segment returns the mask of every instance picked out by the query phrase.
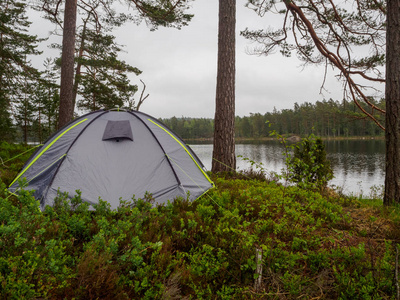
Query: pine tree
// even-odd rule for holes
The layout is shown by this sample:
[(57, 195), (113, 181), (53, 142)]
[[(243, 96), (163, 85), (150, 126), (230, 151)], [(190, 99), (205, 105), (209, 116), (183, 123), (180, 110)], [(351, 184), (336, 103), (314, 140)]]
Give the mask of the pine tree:
[(77, 61), (77, 70), (75, 78), (75, 84), (76, 94), (80, 96), (77, 102), (79, 108), (83, 108), (89, 110), (96, 110), (102, 108), (110, 109), (117, 106), (122, 107), (131, 100), (139, 88), (135, 85), (131, 84), (127, 74), (131, 73), (139, 75), (141, 71), (118, 59), (118, 53), (122, 50), (115, 42), (115, 37), (107, 34), (98, 33), (85, 27), (86, 32), (81, 32), (81, 36), (85, 35), (85, 45), (79, 51), (80, 55)]
[[(326, 64), (339, 71), (339, 76), (344, 82), (344, 89), (362, 113), (371, 119), (381, 128), (385, 130), (386, 146), (386, 164), (384, 205), (400, 203), (400, 105), (399, 101), (400, 93), (400, 60), (398, 55), (400, 48), (400, 0), (380, 1), (360, 0), (350, 6), (345, 2), (339, 2), (319, 0), (315, 1), (304, 0), (262, 1), (248, 0), (248, 5), (262, 16), (273, 10), (285, 15), (280, 30), (246, 30), (242, 33), (245, 37), (262, 43), (260, 54), (268, 54), (278, 47), (283, 55), (290, 56), (292, 51), (296, 51), (298, 56), (308, 64)], [(386, 111), (376, 106), (371, 99), (377, 92), (375, 83), (385, 83)], [(385, 126), (375, 116), (376, 111), (385, 115)], [(369, 53), (361, 57), (355, 54), (357, 47), (363, 47), (363, 53)], [(360, 104), (360, 100), (369, 106), (368, 111)], [(369, 129), (364, 125), (363, 132)], [(371, 94), (367, 94), (368, 87)], [(370, 83), (369, 88), (366, 82)]]
[(23, 90), (25, 79), (30, 80), (39, 78), (39, 74), (37, 70), (33, 68), (26, 57), (40, 53), (36, 50), (39, 40), (37, 36), (27, 34), (30, 23), (26, 15), (26, 2), (19, 2), (15, 0), (0, 0), (0, 136), (2, 140), (12, 140), (16, 131), (12, 129), (12, 113), (14, 104), (24, 100), (31, 92), (30, 88)]
[[(44, 62), (45, 69), (42, 75), (42, 81), (40, 82), (37, 100), (41, 108), (39, 112), (42, 116), (39, 116), (39, 123), (42, 124), (43, 135), (43, 139), (47, 138), (50, 135), (57, 129), (59, 101), (59, 87), (58, 83), (60, 75), (59, 72), (59, 68), (57, 65), (56, 60), (48, 58)], [(42, 140), (40, 138), (40, 143)]]
[(386, 111), (386, 166), (384, 204), (389, 204), (400, 203), (400, 115), (400, 60), (399, 56), (400, 46), (400, 0), (387, 0), (387, 23), (386, 74), (386, 89), (385, 93), (387, 110)]
[(219, 0), (219, 18), (218, 41), (218, 61), (217, 76), (216, 99), (215, 122), (212, 169), (212, 172), (218, 172), (236, 170), (235, 141), (235, 38), (236, 16), (236, 0)]
[[(193, 16), (186, 13), (190, 0), (127, 0), (126, 5), (133, 4), (134, 10), (137, 14), (134, 18), (129, 14), (117, 14), (112, 5), (118, 1), (87, 0), (89, 1), (73, 0), (65, 0), (64, 18), (60, 19), (63, 5), (62, 1), (50, 0), (44, 0), (38, 3), (38, 9), (43, 10), (47, 13), (46, 18), (63, 27), (63, 57), (61, 73), (60, 104), (59, 127), (64, 125), (72, 119), (72, 115), (75, 103), (74, 94), (77, 90), (79, 83), (74, 82), (74, 77), (79, 80), (79, 73), (73, 74), (74, 65), (72, 56), (75, 49), (76, 27), (81, 12), (94, 22), (96, 34), (106, 35), (106, 31), (101, 29), (108, 26), (116, 27), (120, 26), (128, 20), (133, 20), (138, 23), (144, 20), (151, 30), (156, 30), (159, 26), (180, 28), (188, 23)], [(96, 78), (98, 74), (91, 74), (96, 77), (86, 78), (86, 83), (92, 91), (106, 91), (105, 86), (99, 85), (99, 81)], [(124, 84), (123, 90), (118, 91), (125, 97), (130, 97), (134, 91), (135, 87)], [(119, 79), (120, 83), (127, 80), (127, 77)], [(80, 51), (85, 48), (79, 47)], [(86, 37), (82, 35), (84, 41)]]

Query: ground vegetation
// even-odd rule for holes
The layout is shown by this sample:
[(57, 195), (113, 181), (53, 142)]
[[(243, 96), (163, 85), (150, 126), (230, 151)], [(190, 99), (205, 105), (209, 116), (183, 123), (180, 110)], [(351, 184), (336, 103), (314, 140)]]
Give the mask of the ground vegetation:
[[(223, 299), (255, 299), (264, 298), (295, 299), (299, 298), (344, 299), (395, 299), (398, 291), (398, 243), (400, 239), (398, 207), (383, 207), (381, 199), (346, 197), (332, 191), (318, 192), (292, 185), (283, 185), (248, 172), (236, 173), (224, 173), (212, 177), (217, 186), (192, 204), (185, 199), (178, 199), (162, 206), (153, 206), (151, 194), (141, 199), (124, 199), (117, 210), (111, 211), (105, 198), (91, 212), (81, 200), (79, 190), (69, 201), (63, 193), (58, 196), (55, 206), (41, 212), (37, 201), (28, 191), (22, 191), (17, 198), (4, 190), (5, 184), (1, 182), (0, 221), (0, 294), (2, 298), (76, 298), (95, 299), (111, 297), (115, 299), (168, 299), (185, 298), (206, 299), (215, 297)], [(13, 151), (12, 155), (25, 152), (12, 145), (5, 150), (2, 143), (2, 155)], [(1, 174), (2, 181), (8, 180)]]

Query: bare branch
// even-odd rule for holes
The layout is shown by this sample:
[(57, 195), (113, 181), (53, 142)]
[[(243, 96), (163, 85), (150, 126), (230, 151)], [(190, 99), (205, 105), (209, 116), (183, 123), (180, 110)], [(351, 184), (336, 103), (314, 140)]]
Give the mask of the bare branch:
[(149, 94), (148, 94), (144, 97), (143, 98), (146, 87), (145, 83), (141, 80), (140, 80), (142, 83), (144, 87), (143, 87), (140, 98), (137, 105), (136, 110), (138, 110), (139, 112), (140, 107), (143, 103), (149, 96)]

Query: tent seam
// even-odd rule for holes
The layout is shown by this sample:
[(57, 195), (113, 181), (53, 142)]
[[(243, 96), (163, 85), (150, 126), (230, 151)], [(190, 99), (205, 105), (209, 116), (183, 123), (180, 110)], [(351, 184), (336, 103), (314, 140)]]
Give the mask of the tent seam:
[(214, 186), (214, 184), (212, 181), (205, 172), (185, 146), (175, 137), (174, 137), (172, 133), (160, 125), (150, 119), (147, 120), (153, 123), (153, 124), (157, 126), (163, 130), (175, 140), (185, 151), (190, 157), (211, 185)]
[(45, 193), (42, 198), (43, 199), (45, 199), (47, 196), (48, 192), (50, 189), (53, 183), (55, 178), (57, 175), (60, 168), (63, 163), (63, 162), (67, 156), (68, 153), (77, 140), (81, 135), (93, 122), (95, 120), (106, 113), (108, 113), (108, 111), (104, 111), (90, 121), (79, 133), (74, 139), (66, 151), (63, 158), (62, 159), (49, 183)]
[(76, 123), (72, 126), (65, 130), (60, 134), (50, 143), (31, 161), (29, 165), (27, 165), (25, 169), (18, 175), (10, 185), (10, 188), (32, 165), (48, 150), (66, 133), (73, 128), (81, 124), (87, 120), (87, 118), (82, 120), (81, 121)]
[(183, 185), (182, 184), (171, 162), (168, 158), (168, 156), (164, 148), (154, 133), (150, 128), (141, 118), (136, 115), (136, 112), (132, 111), (126, 111), (131, 114), (141, 122), (143, 123), (143, 124), (152, 135), (157, 142), (157, 143), (166, 157), (167, 157), (167, 161), (170, 166), (175, 178), (179, 185)]

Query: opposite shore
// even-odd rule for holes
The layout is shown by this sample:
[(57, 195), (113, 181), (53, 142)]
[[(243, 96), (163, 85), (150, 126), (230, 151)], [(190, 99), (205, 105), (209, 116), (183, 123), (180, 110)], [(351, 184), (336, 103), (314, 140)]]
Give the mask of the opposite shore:
[[(326, 137), (319, 137), (323, 140), (330, 140), (328, 141), (336, 140), (340, 141), (351, 140), (384, 140), (384, 136), (355, 136), (341, 137), (343, 136), (337, 137), (328, 137), (324, 136)], [(270, 141), (277, 140), (277, 138), (275, 137), (260, 137), (256, 138), (256, 137), (252, 138), (236, 137), (235, 139), (236, 143), (244, 143), (255, 142), (257, 143), (265, 141)], [(213, 138), (187, 138), (184, 140), (188, 143), (211, 143), (213, 142)], [(284, 137), (290, 142), (296, 142), (300, 141), (302, 137), (298, 135), (288, 135)]]

